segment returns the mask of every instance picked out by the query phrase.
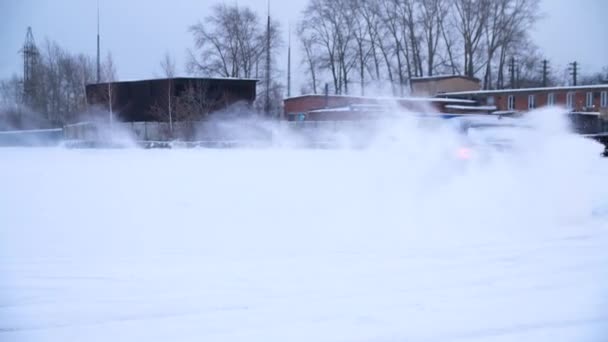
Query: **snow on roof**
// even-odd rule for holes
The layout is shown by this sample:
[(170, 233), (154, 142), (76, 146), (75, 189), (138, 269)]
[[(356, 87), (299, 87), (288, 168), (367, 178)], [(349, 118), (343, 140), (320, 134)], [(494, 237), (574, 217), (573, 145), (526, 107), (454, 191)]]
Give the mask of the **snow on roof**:
[(497, 107), (495, 106), (476, 106), (456, 105), (446, 105), (445, 108), (447, 109), (466, 110), (470, 110), (489, 111), (493, 111), (497, 109)]
[(601, 115), (600, 112), (571, 112), (570, 115), (584, 115), (595, 116), (599, 116)]
[(504, 123), (511, 122), (515, 123), (518, 122), (522, 122), (522, 119), (518, 118), (510, 117), (502, 117), (498, 115), (490, 114), (486, 114), (472, 113), (470, 114), (466, 114), (457, 116), (453, 118), (457, 121), (464, 121), (469, 123), (482, 124), (487, 124)]
[[(234, 81), (252, 81), (259, 82), (259, 79), (247, 78), (222, 77), (207, 77), (185, 76), (174, 76), (169, 78), (165, 77), (160, 77), (137, 79), (126, 79), (113, 81), (112, 83), (128, 83), (143, 82), (160, 81), (170, 79), (175, 80), (179, 79), (186, 80), (199, 80)], [(90, 85), (101, 84), (106, 84), (109, 82), (105, 82), (93, 83), (89, 83)]]
[(448, 92), (439, 94), (436, 96), (453, 96), (464, 95), (487, 94), (514, 93), (515, 92), (534, 92), (551, 91), (572, 90), (599, 89), (604, 89), (608, 90), (608, 84), (603, 84), (599, 85), (592, 85), (570, 86), (547, 87), (527, 88), (510, 89), (490, 90), (469, 91), (453, 92)]
[[(462, 99), (449, 98), (429, 97), (419, 97), (415, 96), (411, 97), (398, 97), (382, 96), (378, 97), (364, 96), (336, 95), (328, 95), (328, 97), (333, 98), (342, 98), (361, 99), (370, 100), (393, 101), (423, 102), (455, 103), (463, 103), (474, 104), (475, 102), (474, 100)], [(322, 94), (305, 94), (302, 95), (285, 98), (284, 101), (308, 97), (326, 97)]]
[(512, 110), (501, 110), (499, 111), (493, 111), (492, 114), (495, 115), (504, 115), (515, 114), (519, 112)]
[(350, 107), (337, 107), (335, 108), (328, 108), (312, 110), (307, 113), (333, 112), (348, 112), (352, 110)]
[(443, 75), (423, 76), (410, 78), (411, 81), (420, 81), (435, 80), (439, 79), (456, 78), (462, 78), (466, 79), (480, 81), (476, 78), (462, 75), (457, 75), (443, 74)]
[(583, 134), (583, 136), (588, 137), (608, 137), (608, 132), (604, 132), (602, 133), (587, 134)]
[(53, 128), (51, 129), (39, 129), (19, 130), (14, 130), (0, 131), (0, 134), (15, 134), (34, 133), (41, 133), (60, 132), (64, 130), (61, 128)]

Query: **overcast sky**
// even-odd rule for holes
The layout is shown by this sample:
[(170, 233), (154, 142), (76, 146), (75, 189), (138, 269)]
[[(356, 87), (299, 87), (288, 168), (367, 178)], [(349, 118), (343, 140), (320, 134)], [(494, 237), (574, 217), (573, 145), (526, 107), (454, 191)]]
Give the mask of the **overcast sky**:
[[(112, 51), (120, 80), (148, 78), (161, 75), (159, 61), (167, 50), (177, 59), (179, 72), (183, 75), (186, 51), (193, 43), (191, 35), (187, 30), (188, 26), (202, 19), (209, 13), (209, 8), (217, 1), (209, 0), (182, 0), (162, 1), (140, 0), (100, 0), (101, 16), (102, 54)], [(21, 72), (21, 61), (18, 52), (24, 40), (27, 26), (32, 26), (36, 41), (40, 44), (48, 37), (73, 52), (84, 52), (94, 57), (96, 46), (96, 0), (0, 0), (0, 79)], [(536, 42), (547, 56), (553, 61), (553, 68), (558, 70), (574, 60), (579, 61), (583, 73), (598, 71), (608, 64), (608, 0), (541, 0), (545, 18), (539, 22), (533, 36)], [(281, 21), (284, 29), (286, 43), (288, 23), (295, 24), (308, 0), (271, 0), (271, 15)], [(263, 16), (266, 11), (266, 0), (229, 0), (235, 3), (252, 6)], [(295, 66), (299, 60), (298, 49), (294, 47)], [(296, 70), (293, 74), (296, 81), (302, 73)], [(286, 53), (281, 58), (281, 64), (286, 66)], [(293, 90), (297, 93), (299, 88), (296, 83)]]

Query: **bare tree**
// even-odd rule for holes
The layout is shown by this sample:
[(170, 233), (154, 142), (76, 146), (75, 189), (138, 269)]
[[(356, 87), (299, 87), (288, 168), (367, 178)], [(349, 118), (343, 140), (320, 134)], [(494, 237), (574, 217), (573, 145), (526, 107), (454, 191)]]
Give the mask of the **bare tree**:
[(304, 12), (305, 20), (302, 21), (298, 32), (301, 40), (309, 44), (309, 51), (316, 51), (315, 46), (319, 48), (319, 55), (314, 56), (313, 60), (318, 60), (322, 67), (330, 71), (334, 86), (334, 92), (339, 93), (339, 76), (337, 64), (336, 40), (335, 33), (330, 24), (326, 19), (327, 11), (323, 9), (321, 0), (311, 0)]
[(348, 2), (349, 10), (349, 15), (352, 19), (352, 34), (354, 42), (354, 48), (356, 52), (356, 63), (358, 70), (359, 76), (360, 92), (361, 96), (365, 96), (365, 80), (366, 66), (369, 53), (367, 46), (368, 34), (367, 36), (366, 26), (362, 19), (359, 15), (359, 11), (357, 10), (358, 4), (354, 1)]
[(337, 48), (341, 79), (340, 83), (344, 94), (349, 94), (349, 74), (356, 64), (357, 54), (355, 42), (355, 24), (356, 20), (355, 13), (349, 4), (350, 0), (334, 1), (329, 0), (332, 10), (336, 15), (334, 18), (334, 27), (338, 41)]
[(447, 4), (446, 0), (417, 0), (418, 11), (420, 12), (420, 21), (423, 31), (423, 38), (426, 48), (426, 59), (427, 63), (426, 68), (426, 74), (433, 77), (435, 69), (438, 51), (444, 17), (447, 15)]
[(174, 98), (173, 79), (175, 76), (175, 62), (169, 53), (170, 52), (166, 52), (163, 58), (160, 63), (160, 66), (166, 78), (167, 88), (167, 106), (166, 113), (169, 123), (169, 128), (171, 134), (173, 131), (173, 116)]
[(381, 73), (380, 69), (381, 59), (379, 55), (379, 51), (382, 45), (381, 41), (383, 37), (381, 31), (381, 21), (379, 17), (380, 12), (379, 10), (378, 1), (353, 0), (356, 7), (356, 11), (358, 14), (359, 20), (365, 22), (367, 38), (369, 41), (369, 51), (373, 64), (373, 68), (370, 74), (372, 78), (378, 82), (381, 78)]
[[(407, 39), (403, 35), (402, 25), (403, 21), (400, 18), (399, 4), (397, 0), (381, 0), (380, 15), (385, 25), (386, 30), (392, 39), (392, 50), (387, 51), (383, 49), (383, 53), (388, 71), (389, 75), (392, 75), (393, 64), (388, 53), (392, 53), (396, 59), (396, 68), (399, 84), (399, 95), (403, 95), (406, 78), (406, 68), (408, 76), (412, 74), (409, 68), (409, 54), (407, 44)], [(392, 84), (392, 76), (389, 76), (391, 81)]]
[(439, 22), (439, 26), (444, 49), (443, 65), (449, 69), (450, 73), (454, 75), (461, 74), (462, 70), (459, 66), (460, 64), (458, 59), (460, 52), (458, 49), (458, 44), (459, 42), (456, 31), (454, 28), (455, 25), (453, 20), (446, 19), (452, 16), (448, 14), (451, 8), (451, 5), (446, 5), (446, 16)]
[(401, 18), (402, 24), (403, 36), (409, 38), (409, 46), (411, 49), (411, 64), (408, 68), (408, 78), (423, 76), (422, 58), (420, 44), (421, 46), (421, 39), (417, 30), (418, 22), (415, 17), (416, 17), (414, 5), (414, 0), (402, 0), (400, 7), (402, 11)]
[(304, 54), (304, 56), (302, 60), (302, 64), (306, 65), (306, 69), (311, 78), (310, 83), (310, 87), (313, 94), (317, 94), (317, 88), (318, 76), (320, 60), (320, 54), (316, 42), (316, 37), (312, 32), (309, 36), (306, 31), (306, 26), (300, 25), (297, 32)]
[(108, 52), (106, 56), (105, 60), (102, 66), (102, 80), (107, 84), (107, 90), (105, 94), (105, 100), (107, 101), (109, 114), (109, 121), (110, 125), (113, 125), (114, 120), (113, 105), (115, 100), (114, 95), (114, 82), (116, 81), (117, 73), (112, 54), (111, 52)]
[[(487, 89), (494, 87), (498, 88), (502, 86), (504, 76), (503, 76), (506, 60), (505, 52), (516, 46), (521, 46), (522, 42), (527, 39), (529, 30), (539, 17), (539, 0), (494, 0), (489, 3), (487, 19), (485, 23), (484, 33), (485, 39), (486, 61), (484, 77), (484, 87)], [(496, 72), (498, 76), (496, 82), (494, 82), (493, 72), (494, 72), (493, 64), (496, 61), (498, 66)], [(496, 52), (500, 52), (497, 59)]]
[[(245, 78), (259, 77), (261, 73), (260, 66), (264, 66), (264, 58), (266, 50), (266, 27), (257, 14), (249, 8), (235, 5), (231, 6), (224, 4), (220, 4), (213, 7), (212, 12), (204, 21), (190, 27), (190, 31), (193, 35), (198, 56), (192, 53), (188, 65), (189, 70), (194, 73), (210, 76)], [(271, 21), (270, 39), (271, 43), (271, 53), (281, 46), (279, 22)]]
[[(188, 69), (191, 73), (209, 76), (244, 78), (256, 78), (264, 81), (270, 77), (270, 83), (281, 78), (275, 63), (278, 50), (283, 44), (279, 22), (275, 20), (270, 21), (270, 30), (267, 29), (266, 21), (261, 21), (257, 13), (247, 7), (232, 5), (220, 4), (213, 7), (211, 14), (204, 21), (190, 27), (190, 31), (193, 35), (195, 42), (196, 52), (190, 51), (190, 59), (188, 63)], [(266, 82), (259, 82), (263, 85), (257, 89), (261, 92), (266, 92)], [(270, 55), (271, 65), (267, 65), (267, 51)], [(269, 69), (271, 71), (269, 75), (264, 71)], [(271, 46), (266, 46), (269, 38)]]
[(15, 106), (16, 105), (22, 103), (23, 98), (22, 83), (21, 79), (17, 75), (13, 75), (11, 78), (4, 80), (0, 81), (0, 104), (3, 108)]
[(0, 130), (8, 129), (21, 128), (21, 116), (23, 100), (22, 81), (16, 74), (9, 79), (0, 81)]
[(518, 87), (542, 87), (542, 62), (544, 58), (537, 47), (533, 45), (530, 45), (525, 48), (521, 48), (516, 55), (518, 62), (516, 66), (516, 81)]
[(585, 85), (608, 84), (608, 72), (605, 67), (601, 72), (594, 72), (586, 74), (581, 75), (579, 79), (580, 85)]
[(476, 58), (478, 54), (483, 32), (488, 16), (490, 5), (492, 0), (454, 0), (453, 5), (456, 15), (456, 26), (461, 36), (464, 49), (464, 75), (474, 78), (478, 65)]
[(356, 64), (356, 53), (354, 41), (354, 12), (352, 6), (349, 6), (349, 0), (311, 0), (304, 12), (306, 20), (302, 21), (299, 32), (301, 40), (308, 41), (312, 40), (320, 53), (319, 58), (322, 67), (329, 70), (334, 87), (334, 92), (340, 94), (349, 92), (350, 72)]
[[(32, 86), (28, 92), (27, 99), (21, 98), (19, 105), (23, 110), (32, 113), (28, 119), (33, 125), (46, 126), (59, 126), (77, 119), (86, 109), (86, 94), (85, 85), (93, 80), (93, 72), (91, 58), (82, 54), (72, 54), (53, 41), (47, 39), (44, 43), (42, 48), (38, 50), (40, 53), (34, 66), (36, 70), (33, 74), (34, 79), (28, 82)], [(41, 118), (34, 118), (35, 112)]]
[[(483, 72), (484, 87), (501, 87), (504, 82), (505, 67), (517, 46), (530, 43), (530, 30), (539, 17), (539, 0), (336, 0), (310, 0), (304, 12), (299, 33), (306, 56), (309, 70), (312, 61), (317, 61), (313, 84), (318, 84), (325, 74), (332, 79), (336, 93), (348, 93), (349, 70), (356, 66), (360, 82), (364, 86), (367, 77), (377, 80), (387, 80), (393, 85), (400, 85), (397, 92), (393, 86), (393, 93), (403, 95), (407, 81), (413, 77), (440, 73), (461, 74), (473, 77)], [(535, 53), (529, 54), (528, 48), (520, 60), (534, 59)]]

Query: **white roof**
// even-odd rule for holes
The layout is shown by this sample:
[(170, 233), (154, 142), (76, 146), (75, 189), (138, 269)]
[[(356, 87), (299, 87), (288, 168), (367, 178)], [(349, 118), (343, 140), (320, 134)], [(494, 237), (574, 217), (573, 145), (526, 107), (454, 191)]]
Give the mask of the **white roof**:
[(319, 109), (308, 111), (308, 113), (330, 112), (346, 112), (351, 111), (351, 108), (349, 107), (339, 107), (335, 108), (331, 108)]
[(501, 115), (514, 114), (519, 113), (513, 110), (502, 110), (500, 111), (494, 111), (490, 114), (497, 115)]
[(15, 134), (30, 133), (34, 133), (53, 132), (60, 132), (64, 129), (60, 128), (53, 128), (51, 129), (36, 129), (20, 130), (16, 130), (0, 131), (0, 134)]
[(608, 137), (608, 132), (602, 132), (604, 133), (587, 134), (583, 134), (583, 136), (590, 137), (604, 137), (604, 136)]
[[(430, 97), (392, 97), (382, 96), (378, 97), (366, 96), (335, 95), (328, 95), (328, 97), (340, 97), (358, 99), (378, 100), (393, 101), (399, 101), (422, 102), (430, 102), (453, 103), (466, 103), (470, 104), (475, 103), (475, 101), (466, 99), (461, 99)], [(304, 94), (306, 95), (292, 96), (294, 97), (285, 98), (284, 101), (288, 100), (301, 98), (306, 97), (325, 97), (325, 94)]]
[(572, 112), (568, 114), (585, 115), (596, 116), (600, 116), (600, 113), (598, 112)]
[(479, 114), (464, 114), (466, 115), (461, 115), (451, 119), (455, 121), (464, 121), (479, 124), (505, 123), (507, 122), (518, 123), (523, 122), (522, 118), (502, 117), (497, 115)]
[(486, 94), (490, 94), (522, 92), (536, 92), (551, 91), (574, 90), (599, 89), (603, 89), (608, 90), (608, 84), (604, 84), (600, 85), (592, 85), (570, 86), (548, 87), (526, 88), (511, 89), (489, 90), (470, 91), (452, 92), (442, 93), (436, 96), (448, 96), (463, 95)]
[(498, 108), (495, 106), (476, 106), (456, 105), (446, 105), (445, 108), (447, 109), (466, 110), (470, 110), (489, 111), (494, 111)]
[[(176, 75), (170, 78), (166, 77), (140, 78), (141, 79), (125, 79), (115, 80), (110, 83), (120, 83), (139, 82), (160, 81), (170, 79), (188, 79), (195, 80), (199, 79), (204, 80), (231, 80), (250, 81), (254, 81), (259, 82), (259, 79), (247, 78), (222, 77), (204, 77), (192, 76)], [(98, 83), (94, 82), (88, 84), (92, 85), (99, 84), (106, 84), (109, 82), (103, 81)]]
[(409, 79), (413, 81), (420, 80), (431, 80), (435, 79), (454, 78), (458, 78), (473, 79), (470, 77), (462, 75), (446, 74), (441, 74), (443, 75), (424, 76), (416, 77), (412, 77)]

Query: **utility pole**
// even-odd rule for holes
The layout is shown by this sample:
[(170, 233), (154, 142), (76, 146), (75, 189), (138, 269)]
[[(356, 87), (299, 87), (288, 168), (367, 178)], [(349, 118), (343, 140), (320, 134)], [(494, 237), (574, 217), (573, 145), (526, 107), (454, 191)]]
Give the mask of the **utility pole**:
[(101, 81), (100, 59), (100, 15), (99, 4), (99, 0), (97, 0), (97, 58), (96, 62), (97, 70), (97, 83), (100, 83)]
[(513, 57), (511, 57), (509, 66), (510, 78), (510, 85), (512, 89), (514, 89), (516, 88), (515, 83), (515, 75), (516, 71), (515, 66), (515, 58)]
[(267, 21), (266, 44), (266, 94), (265, 109), (265, 113), (268, 117), (270, 114), (270, 77), (271, 69), (270, 62), (271, 64), (270, 50), (271, 44), (270, 31), (271, 27), (270, 14), (270, 1), (268, 0), (268, 12)]
[(578, 62), (575, 61), (569, 64), (570, 65), (569, 70), (570, 70), (570, 74), (573, 78), (573, 86), (576, 86), (577, 84), (578, 66)]
[(548, 85), (548, 60), (544, 59), (546, 60), (543, 60), (542, 79), (542, 83), (543, 87), (547, 87)]

